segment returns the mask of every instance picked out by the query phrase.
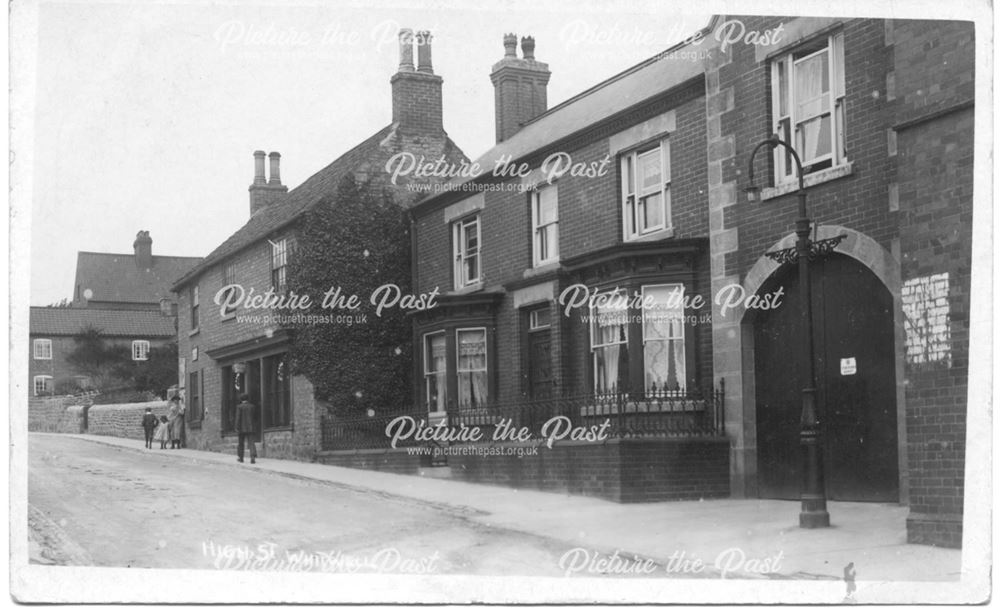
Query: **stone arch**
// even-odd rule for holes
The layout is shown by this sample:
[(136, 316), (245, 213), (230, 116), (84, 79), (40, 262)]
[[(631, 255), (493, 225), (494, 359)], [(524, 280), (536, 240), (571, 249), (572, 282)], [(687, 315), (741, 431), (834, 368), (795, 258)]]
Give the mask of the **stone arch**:
[[(820, 225), (817, 229), (817, 239), (825, 239), (844, 234), (848, 237), (838, 245), (836, 252), (852, 257), (872, 271), (883, 283), (894, 297), (894, 301), (898, 301), (901, 290), (901, 277), (900, 264), (891, 253), (867, 235), (839, 225)], [(748, 296), (757, 293), (763, 283), (778, 269), (779, 264), (762, 255), (748, 272), (743, 282), (743, 286)], [(793, 247), (797, 238), (793, 231), (778, 241), (768, 251)]]
[[(909, 499), (905, 386), (905, 346), (906, 338), (901, 296), (902, 278), (900, 261), (896, 257), (868, 235), (840, 225), (821, 225), (816, 228), (816, 239), (825, 239), (844, 234), (848, 236), (836, 247), (836, 252), (853, 258), (872, 271), (887, 288), (893, 299), (894, 319), (898, 458), (899, 462), (899, 497), (901, 505), (909, 505)], [(756, 419), (756, 393), (753, 328), (753, 314), (744, 309), (740, 315), (741, 369), (742, 410), (745, 427), (754, 428)], [(781, 265), (762, 255), (751, 268), (742, 283), (746, 296), (755, 295)], [(773, 244), (769, 251), (793, 247), (797, 237), (793, 231)], [(746, 456), (755, 462), (755, 438), (752, 456)]]

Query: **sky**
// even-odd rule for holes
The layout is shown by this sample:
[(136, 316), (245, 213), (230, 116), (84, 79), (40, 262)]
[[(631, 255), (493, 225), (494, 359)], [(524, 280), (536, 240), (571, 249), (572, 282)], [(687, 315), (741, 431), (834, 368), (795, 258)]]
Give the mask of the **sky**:
[(30, 304), (45, 305), (71, 296), (77, 251), (130, 253), (137, 231), (150, 230), (154, 255), (205, 256), (249, 218), (248, 187), (253, 178), (253, 150), (280, 151), (282, 181), (292, 188), (391, 121), (390, 78), (398, 66), (397, 33), (400, 27), (432, 31), (434, 72), (443, 77), (444, 127), (453, 140), (473, 159), (494, 144), (494, 102), (489, 70), (503, 56), (502, 37), (507, 32), (536, 37), (536, 59), (547, 63), (552, 74), (548, 89), (549, 107), (659, 52), (707, 24), (710, 14), (682, 13), (660, 2), (529, 3), (512, 1), (472, 5), (430, 3), (437, 8), (413, 9), (413, 2), (356, 7), (346, 3), (243, 5), (195, 3), (43, 3), (38, 8), (35, 56), (32, 154)]

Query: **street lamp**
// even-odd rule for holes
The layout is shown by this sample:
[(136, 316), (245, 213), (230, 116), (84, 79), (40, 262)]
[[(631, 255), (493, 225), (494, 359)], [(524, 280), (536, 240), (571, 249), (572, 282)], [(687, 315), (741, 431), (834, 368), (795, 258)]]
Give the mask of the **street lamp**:
[(817, 418), (817, 395), (815, 377), (810, 269), (809, 261), (825, 255), (832, 251), (845, 235), (817, 241), (810, 240), (811, 222), (807, 214), (804, 174), (799, 156), (791, 145), (781, 140), (776, 133), (757, 144), (750, 155), (748, 176), (749, 185), (744, 189), (748, 202), (755, 203), (760, 201), (760, 188), (754, 184), (753, 161), (758, 151), (765, 146), (772, 150), (780, 145), (787, 149), (796, 165), (799, 187), (797, 193), (799, 215), (795, 223), (797, 240), (795, 247), (766, 253), (768, 257), (780, 264), (798, 262), (804, 337), (802, 348), (805, 368), (803, 379), (800, 439), (803, 450), (804, 471), (801, 498), (800, 527), (811, 528), (829, 527), (830, 520), (826, 505), (823, 461), (820, 440), (820, 427)]

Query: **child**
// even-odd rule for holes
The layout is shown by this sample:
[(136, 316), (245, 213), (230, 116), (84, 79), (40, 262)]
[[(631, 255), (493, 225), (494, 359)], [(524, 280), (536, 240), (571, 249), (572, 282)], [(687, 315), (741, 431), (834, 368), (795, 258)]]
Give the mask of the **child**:
[(154, 431), (157, 425), (158, 421), (151, 408), (146, 408), (146, 411), (142, 419), (142, 425), (145, 437), (145, 448), (150, 449), (152, 448), (152, 443), (154, 435)]
[(160, 422), (155, 431), (154, 435), (154, 439), (160, 441), (160, 449), (166, 449), (167, 442), (170, 441), (170, 427), (168, 421), (168, 419), (165, 415), (160, 417)]

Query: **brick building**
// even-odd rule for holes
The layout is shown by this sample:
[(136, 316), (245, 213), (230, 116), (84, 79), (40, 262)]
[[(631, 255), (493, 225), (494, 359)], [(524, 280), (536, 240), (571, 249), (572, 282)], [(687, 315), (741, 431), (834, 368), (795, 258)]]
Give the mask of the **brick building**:
[[(319, 445), (319, 421), (324, 409), (315, 401), (311, 384), (304, 377), (289, 374), (290, 329), (266, 319), (238, 319), (236, 311), (223, 311), (212, 301), (224, 285), (238, 284), (248, 291), (284, 293), (289, 265), (294, 265), (297, 225), (306, 210), (326, 197), (332, 197), (345, 174), (393, 190), (398, 203), (408, 206), (419, 193), (408, 185), (437, 180), (403, 176), (394, 184), (389, 184), (385, 164), (394, 155), (405, 151), (432, 161), (441, 158), (452, 164), (468, 160), (442, 129), (442, 77), (433, 73), (430, 32), (400, 31), (400, 61), (398, 71), (391, 78), (392, 122), (292, 189), (281, 183), (279, 153), (254, 152), (254, 179), (249, 188), (250, 220), (172, 286), (179, 299), (180, 378), (188, 407), (188, 445), (199, 449), (226, 450), (235, 444), (234, 415), (239, 394), (246, 392), (257, 406), (262, 456), (311, 460)], [(264, 173), (269, 159), (269, 177)]]
[[(957, 547), (961, 540), (971, 256), (974, 48), (972, 24), (955, 22), (746, 16), (717, 18), (689, 40), (546, 111), (547, 66), (534, 58), (534, 41), (504, 38), (505, 57), (493, 67), (498, 144), (477, 162), (487, 173), (415, 207), (416, 290), (442, 289), (439, 307), (414, 316), (415, 398), (433, 420), (494, 425), (499, 415), (528, 411), (567, 414), (586, 424), (588, 414), (611, 415), (625, 433), (602, 447), (572, 443), (545, 459), (449, 458), (454, 473), (465, 478), (594, 494), (624, 501), (727, 494), (737, 497), (798, 498), (801, 491), (801, 316), (797, 271), (764, 255), (793, 245), (798, 175), (792, 158), (781, 147), (756, 157), (757, 184), (763, 184), (762, 202), (750, 204), (742, 196), (751, 151), (772, 132), (792, 143), (801, 156), (815, 239), (844, 236), (831, 255), (812, 263), (815, 355), (828, 497), (838, 500), (897, 502), (910, 505), (909, 540)], [(722, 458), (701, 426), (695, 439), (671, 433), (711, 409), (704, 387), (725, 386)], [(566, 311), (578, 284), (597, 296), (619, 292), (640, 297), (620, 308), (599, 301)], [(546, 180), (546, 158), (564, 153), (583, 170)], [(517, 176), (490, 173), (498, 162), (528, 169)], [(669, 479), (677, 471), (708, 484), (693, 485)], [(731, 42), (737, 27), (762, 35)], [(714, 487), (721, 466), (724, 492)], [(619, 396), (610, 406), (599, 397)]]
[(78, 252), (72, 301), (68, 307), (31, 307), (28, 331), (31, 339), (29, 362), (29, 380), (33, 395), (52, 394), (58, 390), (66, 391), (89, 386), (91, 381), (67, 363), (66, 357), (76, 348), (75, 338), (88, 329), (98, 329), (110, 344), (128, 349), (137, 365), (146, 361), (150, 349), (173, 343), (176, 338), (174, 295), (170, 291), (171, 284), (202, 259), (195, 257), (152, 255), (152, 241), (149, 231), (139, 231), (133, 243), (133, 254), (91, 252)]
[(29, 372), (31, 396), (40, 396), (64, 393), (92, 386), (92, 381), (66, 359), (77, 347), (76, 339), (89, 328), (99, 330), (107, 345), (127, 351), (136, 366), (141, 366), (148, 358), (150, 350), (168, 345), (176, 341), (176, 330), (173, 317), (164, 315), (158, 310), (151, 311), (55, 307), (31, 307), (29, 314)]
[[(431, 421), (492, 425), (508, 415), (540, 434), (539, 423), (562, 414), (581, 425), (596, 425), (610, 417), (617, 437), (606, 443), (562, 444), (545, 453), (545, 459), (448, 456), (452, 474), (469, 479), (572, 491), (623, 501), (708, 497), (728, 494), (728, 446), (721, 434), (712, 399), (711, 326), (684, 315), (683, 302), (710, 299), (704, 75), (699, 61), (650, 59), (550, 109), (545, 108), (548, 67), (534, 57), (535, 41), (522, 37), (520, 58), (515, 35), (504, 37), (504, 57), (492, 67), (491, 79), (495, 88), (497, 145), (476, 161), (484, 173), (464, 186), (424, 200), (414, 209), (417, 262), (414, 281), (416, 291), (441, 290), (438, 307), (414, 316), (415, 403), (424, 405)], [(654, 305), (645, 309), (633, 303), (585, 305), (593, 293), (603, 298), (646, 299)], [(494, 172), (498, 164), (525, 171)]]
[(825, 18), (736, 17), (748, 31), (783, 33), (769, 45), (732, 44), (714, 51), (705, 72), (712, 291), (738, 283), (748, 296), (784, 292), (782, 307), (768, 311), (739, 308), (725, 313), (717, 302), (713, 312), (713, 358), (716, 376), (726, 380), (727, 431), (733, 443), (732, 491), (735, 496), (798, 498), (802, 476), (798, 439), (801, 308), (796, 268), (771, 261), (763, 253), (792, 246), (798, 172), (781, 147), (757, 157), (755, 168), (765, 183), (761, 203), (749, 204), (742, 196), (751, 149), (772, 132), (793, 143), (802, 158), (814, 235), (819, 239), (846, 236), (831, 256), (812, 263), (817, 382), (828, 498), (842, 500), (897, 502), (910, 505), (909, 540), (958, 547), (961, 539), (971, 257), (974, 46), (971, 23)]

